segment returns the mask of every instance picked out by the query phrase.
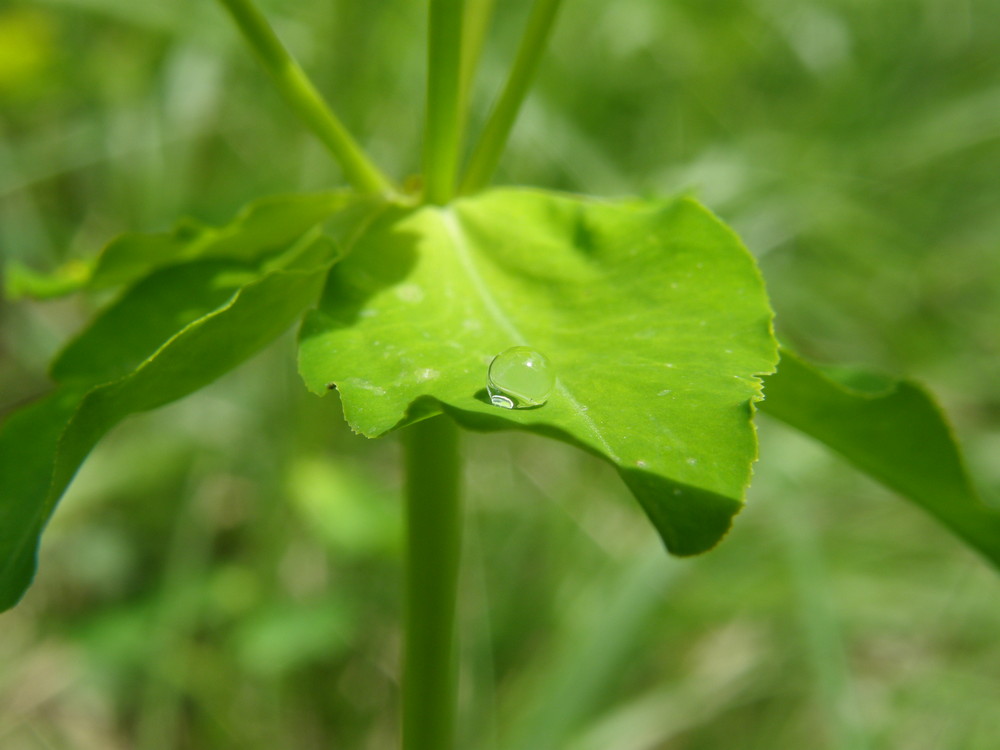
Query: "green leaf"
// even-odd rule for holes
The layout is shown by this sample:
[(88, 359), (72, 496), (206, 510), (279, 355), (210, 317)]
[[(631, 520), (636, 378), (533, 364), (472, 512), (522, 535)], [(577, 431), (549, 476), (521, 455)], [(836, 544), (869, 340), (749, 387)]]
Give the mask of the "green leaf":
[[(771, 329), (771, 313), (756, 265), (732, 231), (691, 199), (611, 203), (528, 190), (501, 190), (458, 201), (449, 207), (395, 208), (382, 214), (332, 272), (319, 309), (308, 316), (300, 337), (300, 370), (310, 390), (322, 394), (331, 382), (340, 390), (347, 419), (357, 432), (374, 437), (443, 409), (467, 428), (486, 430), (522, 428), (572, 443), (611, 461), (636, 496), (674, 554), (695, 554), (716, 545), (741, 507), (757, 446), (751, 415), (761, 387), (758, 375), (772, 371), (777, 355)], [(548, 356), (559, 380), (547, 403), (539, 408), (507, 410), (490, 405), (485, 389), (488, 364), (494, 355), (514, 345), (527, 345)]]
[(27, 587), (35, 571), (34, 542), (40, 535), (45, 520), (52, 510), (49, 495), (53, 470), (53, 461), (61, 435), (80, 401), (82, 394), (66, 389), (57, 391), (11, 415), (0, 427), (0, 610), (13, 606)]
[(984, 504), (973, 487), (956, 440), (941, 410), (923, 387), (908, 381), (895, 381), (873, 373), (843, 369), (821, 369), (807, 363), (790, 351), (782, 348), (778, 372), (766, 379), (766, 398), (760, 410), (817, 439), (844, 456), (859, 469), (917, 504), (944, 524), (996, 566), (1000, 568), (1000, 510)]
[(57, 382), (106, 382), (126, 375), (134, 370), (164, 342), (181, 329), (221, 306), (244, 284), (253, 280), (257, 275), (254, 268), (217, 261), (198, 261), (168, 267), (155, 272), (128, 289), (119, 299), (105, 309), (74, 339), (67, 345), (52, 363), (50, 373)]
[[(336, 248), (323, 237), (295, 249), (284, 268), (268, 267), (252, 276), (246, 267), (205, 261), (158, 271), (129, 291), (68, 346), (53, 370), (64, 383), (56, 392), (10, 417), (0, 428), (0, 609), (13, 606), (28, 586), (35, 568), (38, 536), (77, 469), (99, 438), (126, 416), (166, 404), (203, 387), (251, 356), (289, 327), (317, 297)], [(154, 318), (136, 317), (144, 310)]]
[(188, 219), (180, 221), (172, 231), (152, 234), (130, 233), (119, 236), (106, 245), (89, 268), (78, 260), (71, 261), (51, 274), (41, 274), (16, 263), (9, 266), (6, 293), (11, 299), (26, 296), (45, 298), (67, 294), (82, 288), (101, 289), (130, 284), (160, 268), (197, 259), (218, 259), (254, 263), (283, 250), (298, 237), (352, 203), (364, 202), (345, 190), (322, 193), (268, 197), (251, 203), (228, 225), (216, 228)]

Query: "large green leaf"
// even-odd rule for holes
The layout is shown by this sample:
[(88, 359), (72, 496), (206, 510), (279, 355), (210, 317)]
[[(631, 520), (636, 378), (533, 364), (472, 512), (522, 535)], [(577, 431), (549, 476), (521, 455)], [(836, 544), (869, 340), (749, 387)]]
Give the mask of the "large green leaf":
[(892, 380), (876, 374), (848, 369), (818, 369), (786, 349), (782, 350), (778, 372), (766, 379), (766, 400), (761, 407), (762, 411), (789, 424), (834, 449), (866, 473), (922, 507), (1000, 568), (1000, 509), (985, 506), (972, 485), (954, 435), (939, 407), (925, 390), (913, 382)]
[[(300, 369), (310, 390), (323, 394), (331, 383), (340, 391), (347, 419), (359, 433), (373, 437), (440, 410), (473, 429), (521, 428), (565, 440), (605, 458), (617, 468), (674, 554), (696, 554), (717, 544), (741, 506), (757, 449), (751, 414), (761, 391), (760, 374), (771, 372), (777, 357), (768, 302), (755, 264), (736, 236), (708, 211), (690, 199), (612, 203), (526, 190), (502, 190), (459, 201), (449, 207), (397, 208), (383, 213), (356, 242), (352, 254), (333, 269), (319, 309), (308, 316), (300, 339)], [(485, 395), (487, 368), (493, 356), (513, 345), (528, 345), (547, 355), (558, 373), (557, 385), (544, 407), (508, 411), (491, 405)]]
[(123, 234), (108, 243), (90, 266), (79, 261), (72, 261), (50, 274), (41, 274), (16, 263), (7, 268), (7, 295), (11, 297), (31, 296), (41, 298), (60, 296), (83, 288), (100, 289), (129, 284), (160, 268), (197, 259), (221, 259), (251, 263), (283, 250), (296, 238), (350, 204), (362, 202), (346, 190), (321, 193), (266, 197), (247, 205), (234, 220), (222, 227), (212, 227), (190, 219), (181, 220), (170, 232)]
[(63, 385), (47, 398), (11, 416), (0, 429), (0, 609), (15, 604), (29, 584), (35, 568), (38, 538), (55, 505), (83, 460), (101, 436), (127, 415), (155, 408), (198, 390), (239, 364), (287, 329), (307, 306), (315, 302), (336, 249), (329, 240), (322, 238), (295, 244), (283, 264), (266, 265), (255, 271), (248, 265), (203, 261), (161, 269), (126, 292), (68, 346), (52, 369)]

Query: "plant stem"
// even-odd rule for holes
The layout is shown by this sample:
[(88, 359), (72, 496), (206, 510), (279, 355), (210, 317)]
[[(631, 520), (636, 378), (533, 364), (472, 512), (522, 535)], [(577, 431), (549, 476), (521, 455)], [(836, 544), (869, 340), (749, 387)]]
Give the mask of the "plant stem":
[(562, 0), (535, 0), (514, 64), (503, 91), (493, 109), (472, 155), (460, 189), (463, 194), (475, 192), (482, 189), (490, 182), (524, 99), (535, 75), (555, 21)]
[(402, 722), (403, 750), (453, 750), (457, 691), (457, 674), (454, 649), (454, 635), (462, 521), (460, 489), (461, 471), (458, 428), (445, 416), (437, 416), (412, 425), (405, 431), (407, 534), (405, 585), (405, 643), (403, 673), (403, 713)]
[(278, 89), (302, 121), (317, 135), (340, 165), (348, 181), (359, 191), (369, 193), (389, 193), (393, 191), (392, 184), (369, 159), (316, 89), (302, 69), (282, 44), (265, 18), (251, 0), (219, 0), (229, 12), (246, 40), (255, 52), (266, 70), (272, 77)]
[(424, 170), (426, 183), (425, 200), (433, 204), (445, 205), (453, 196), (461, 137), (459, 108), (461, 99), (461, 56), (464, 0), (431, 0), (429, 21), (427, 106), (424, 157)]
[(467, 0), (463, 22), (463, 34), (461, 58), (460, 94), (459, 111), (461, 131), (464, 132), (466, 119), (468, 115), (468, 103), (471, 97), (471, 92), (493, 13), (496, 0)]

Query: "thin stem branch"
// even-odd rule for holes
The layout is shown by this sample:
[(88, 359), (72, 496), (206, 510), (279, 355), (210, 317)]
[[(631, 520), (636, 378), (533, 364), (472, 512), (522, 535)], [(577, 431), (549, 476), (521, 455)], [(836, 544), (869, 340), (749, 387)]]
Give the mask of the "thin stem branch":
[(405, 637), (403, 679), (403, 750), (453, 750), (457, 687), (454, 641), (456, 604), (462, 523), (460, 486), (461, 470), (458, 429), (447, 417), (438, 416), (414, 424), (405, 431), (406, 474), (407, 544), (405, 580)]
[(278, 89), (298, 116), (321, 140), (342, 168), (347, 179), (357, 190), (367, 193), (388, 193), (393, 191), (393, 185), (370, 160), (310, 81), (306, 74), (282, 44), (265, 18), (251, 0), (218, 0), (229, 12), (246, 40), (255, 52), (266, 70), (272, 77)]
[(463, 22), (463, 37), (462, 41), (459, 112), (461, 128), (463, 134), (468, 113), (468, 105), (476, 75), (495, 7), (496, 0), (466, 0), (466, 5)]
[(432, 204), (444, 205), (453, 197), (461, 138), (459, 107), (461, 102), (461, 58), (464, 0), (431, 0), (429, 21), (427, 106), (424, 157), (424, 171), (426, 184), (425, 199)]
[(522, 104), (536, 73), (541, 57), (544, 52), (562, 0), (535, 0), (514, 64), (503, 91), (492, 111), (472, 155), (460, 189), (463, 194), (475, 192), (485, 187), (491, 180)]

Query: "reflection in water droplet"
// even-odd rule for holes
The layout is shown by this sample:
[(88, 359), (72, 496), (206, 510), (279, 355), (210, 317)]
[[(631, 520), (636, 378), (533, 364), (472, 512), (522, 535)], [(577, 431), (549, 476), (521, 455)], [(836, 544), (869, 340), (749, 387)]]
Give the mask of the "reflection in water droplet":
[(534, 349), (524, 346), (515, 346), (495, 356), (489, 367), (487, 385), (492, 404), (506, 409), (527, 408), (541, 406), (546, 402), (555, 384), (555, 375), (547, 357)]

